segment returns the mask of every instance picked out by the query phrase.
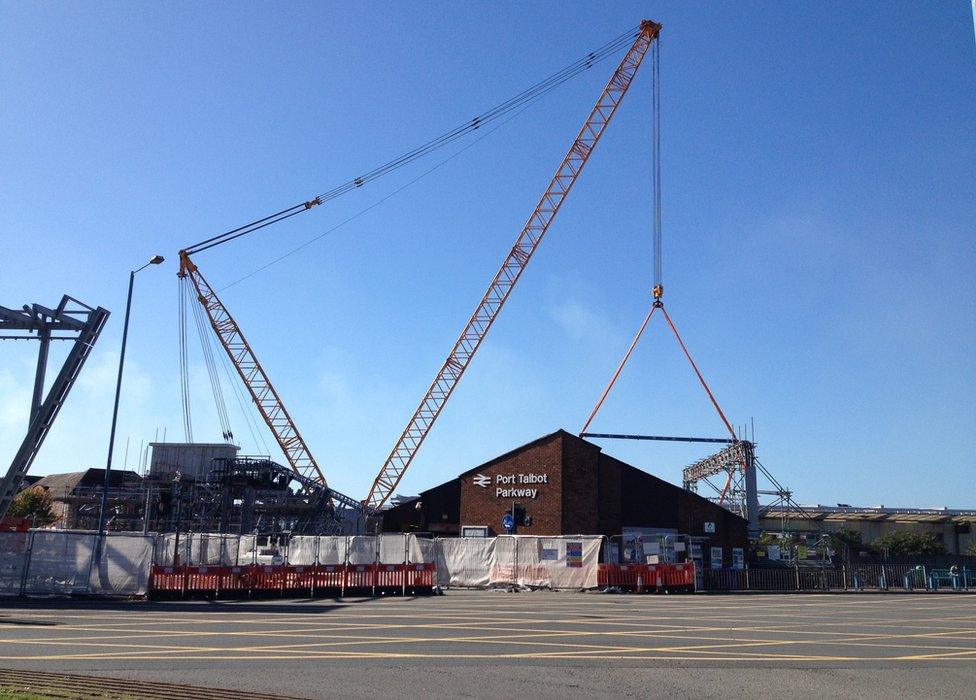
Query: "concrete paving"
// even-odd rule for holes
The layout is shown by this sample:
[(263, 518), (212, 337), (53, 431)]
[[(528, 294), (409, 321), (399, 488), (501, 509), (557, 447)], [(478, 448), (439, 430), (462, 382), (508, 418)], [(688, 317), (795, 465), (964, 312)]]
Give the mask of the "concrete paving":
[(378, 695), (473, 697), (575, 697), (579, 696), (710, 697), (782, 693), (828, 697), (901, 697), (925, 693), (972, 698), (976, 684), (976, 594), (915, 594), (651, 596), (537, 592), (450, 591), (443, 597), (296, 601), (154, 602), (29, 601), (0, 603), (0, 667), (93, 674), (305, 697), (374, 697)]

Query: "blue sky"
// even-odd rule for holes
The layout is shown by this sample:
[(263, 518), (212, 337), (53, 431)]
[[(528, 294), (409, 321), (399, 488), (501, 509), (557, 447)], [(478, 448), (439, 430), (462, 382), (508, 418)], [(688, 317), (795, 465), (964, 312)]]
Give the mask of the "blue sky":
[[(976, 310), (972, 280), (976, 261), (976, 58), (970, 4), (946, 3), (616, 3), (612, 6), (558, 3), (293, 3), (286, 7), (184, 3), (6, 3), (0, 6), (0, 304), (55, 303), (66, 292), (116, 313), (34, 467), (37, 474), (103, 465), (128, 270), (159, 252), (168, 262), (138, 276), (117, 453), (134, 467), (141, 440), (182, 438), (178, 372), (176, 253), (180, 248), (312, 196), (447, 130), (580, 57), (646, 17), (662, 22), (664, 272), (668, 309), (733, 424), (756, 423), (760, 460), (805, 503), (974, 507)], [(585, 73), (420, 181), (280, 263), (222, 291), (335, 488), (362, 497), (610, 74), (606, 62)], [(651, 302), (650, 72), (644, 70), (400, 488), (418, 492), (559, 426), (578, 431)], [(608, 432), (720, 435), (722, 426), (659, 318), (655, 319), (591, 429)], [(453, 151), (448, 151), (309, 213), (199, 256), (196, 263), (220, 289), (385, 197)], [(9, 461), (26, 425), (34, 346), (6, 342), (0, 367), (0, 462)], [(613, 442), (606, 451), (677, 483), (683, 466), (705, 454), (699, 447)], [(195, 438), (220, 440), (197, 340), (192, 336)], [(252, 439), (228, 387), (234, 430), (248, 454), (265, 450)]]

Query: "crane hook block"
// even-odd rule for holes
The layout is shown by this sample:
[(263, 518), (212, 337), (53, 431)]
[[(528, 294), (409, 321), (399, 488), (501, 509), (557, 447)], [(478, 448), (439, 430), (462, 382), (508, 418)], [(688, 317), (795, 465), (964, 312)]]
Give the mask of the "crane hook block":
[(654, 300), (660, 300), (663, 296), (664, 289), (662, 284), (658, 284), (653, 287), (652, 292)]

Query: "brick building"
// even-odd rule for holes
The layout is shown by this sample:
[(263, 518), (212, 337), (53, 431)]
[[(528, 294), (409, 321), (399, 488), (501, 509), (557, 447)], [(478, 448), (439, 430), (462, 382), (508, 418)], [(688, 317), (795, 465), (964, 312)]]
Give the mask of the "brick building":
[(692, 543), (707, 561), (720, 550), (724, 566), (732, 566), (733, 550), (747, 548), (747, 521), (704, 498), (651, 475), (606, 454), (596, 445), (560, 429), (493, 459), (384, 512), (383, 531), (431, 532), (439, 536), (458, 536), (464, 528), (483, 528), (487, 535), (506, 534), (501, 519), (512, 510), (522, 517), (516, 533), (527, 535), (602, 534), (608, 537), (672, 535)]

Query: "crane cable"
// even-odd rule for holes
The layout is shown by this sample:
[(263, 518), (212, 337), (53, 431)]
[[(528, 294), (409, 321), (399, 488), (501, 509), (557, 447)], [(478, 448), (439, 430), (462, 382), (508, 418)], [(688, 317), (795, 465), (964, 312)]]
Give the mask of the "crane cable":
[(660, 79), (660, 35), (652, 46), (652, 136), (653, 144), (652, 148), (653, 172), (653, 284), (663, 292), (662, 257), (661, 188), (661, 178), (660, 155), (661, 151), (660, 136), (660, 96), (661, 92)]
[(233, 391), (240, 411), (243, 416), (256, 451), (263, 446), (262, 454), (270, 457), (271, 452), (258, 425), (257, 420), (252, 411), (248, 410), (247, 405), (254, 406), (253, 402), (248, 404), (243, 395), (243, 391), (239, 386), (239, 379), (234, 376), (234, 370), (226, 353), (219, 353), (227, 380)]
[[(195, 319), (213, 396), (224, 441), (232, 442), (234, 438), (214, 354), (210, 335), (207, 331), (207, 322), (199, 305), (192, 303)], [(187, 334), (187, 315), (186, 308), (193, 293), (188, 279), (182, 279), (179, 285), (179, 324), (181, 391), (183, 402), (183, 414), (184, 428), (187, 442), (192, 442), (192, 425)], [(265, 454), (270, 454), (269, 448), (260, 431), (256, 431), (255, 420), (246, 407), (241, 391), (231, 375), (230, 360), (222, 353), (217, 353), (223, 361), (224, 368), (256, 450), (262, 446)]]
[(543, 96), (539, 95), (524, 105), (517, 111), (453, 153), (435, 164), (412, 179), (404, 183), (355, 213), (264, 264), (216, 290), (220, 293), (258, 274), (306, 248), (322, 238), (349, 224), (355, 220), (371, 211), (454, 160), (500, 129), (535, 104)]
[[(233, 442), (233, 435), (215, 359), (214, 356), (211, 335), (207, 330), (208, 322), (204, 317), (204, 312), (200, 304), (193, 304), (194, 316), (202, 352), (221, 429), (223, 439), (228, 443)], [(190, 284), (188, 278), (182, 278), (181, 283)]]
[(185, 284), (181, 282), (178, 286), (179, 327), (178, 331), (179, 343), (179, 356), (181, 383), (182, 412), (185, 440), (189, 443), (193, 442), (191, 409), (190, 408), (190, 393), (189, 389), (186, 324), (187, 289)]
[(323, 192), (310, 200), (304, 201), (247, 224), (212, 237), (186, 248), (184, 252), (191, 254), (200, 252), (297, 215), (315, 206), (331, 200), (402, 167), (466, 135), (545, 94), (628, 46), (639, 33), (639, 28), (634, 28), (624, 33), (566, 67), (487, 111), (427, 142), (361, 175)]
[[(472, 141), (418, 175), (347, 218), (254, 270), (231, 282), (219, 290), (221, 292), (236, 285), (295, 254), (318, 240), (364, 215), (455, 159), (494, 133), (535, 104), (543, 95), (539, 94), (524, 104), (515, 112)], [(255, 419), (246, 408), (242, 393), (232, 375), (230, 362), (224, 353), (218, 353), (244, 419), (255, 448), (263, 446), (264, 454), (270, 454), (269, 448)], [(225, 438), (229, 435), (233, 438), (225, 406), (221, 412), (223, 399), (219, 378), (214, 376), (208, 363), (208, 369), (214, 397)], [(208, 349), (204, 343), (206, 323), (201, 324), (199, 317), (203, 315), (195, 304), (194, 309), (198, 317), (197, 326), (205, 356)], [(181, 342), (185, 342), (185, 310), (181, 304)], [(189, 409), (189, 400), (188, 395), (184, 402), (184, 421), (188, 421)], [(183, 360), (181, 367), (181, 372), (185, 378), (188, 371)], [(187, 294), (192, 296), (192, 292), (187, 285)]]

